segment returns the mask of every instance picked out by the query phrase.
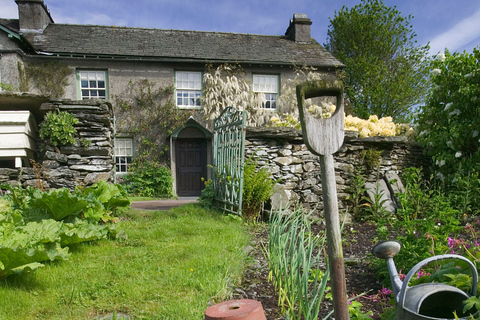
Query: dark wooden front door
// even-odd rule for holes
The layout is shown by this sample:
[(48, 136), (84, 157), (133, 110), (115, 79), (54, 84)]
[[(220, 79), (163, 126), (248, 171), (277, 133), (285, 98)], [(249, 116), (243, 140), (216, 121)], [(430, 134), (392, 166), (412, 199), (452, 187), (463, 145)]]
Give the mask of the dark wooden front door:
[(207, 179), (207, 145), (206, 140), (193, 140), (195, 139), (184, 140), (178, 139), (176, 143), (176, 169), (177, 191), (177, 196), (199, 196), (204, 186), (202, 178)]

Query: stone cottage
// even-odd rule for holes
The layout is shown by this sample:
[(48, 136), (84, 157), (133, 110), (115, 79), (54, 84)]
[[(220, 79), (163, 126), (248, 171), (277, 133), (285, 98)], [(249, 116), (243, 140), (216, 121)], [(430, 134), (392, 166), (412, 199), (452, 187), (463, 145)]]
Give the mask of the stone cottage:
[[(95, 99), (108, 100), (114, 107), (116, 118), (111, 120), (116, 124), (113, 159), (117, 175), (124, 173), (136, 155), (139, 143), (138, 128), (122, 131), (122, 123), (129, 119), (123, 119), (115, 97), (122, 97), (129, 89), (130, 84), (143, 80), (171, 90), (167, 92), (174, 108), (187, 111), (193, 116), (179, 127), (170, 129), (174, 134), (167, 137), (159, 133), (162, 138), (153, 142), (168, 145), (175, 183), (174, 188), (177, 195), (199, 195), (202, 183), (185, 183), (182, 179), (198, 180), (211, 174), (207, 170), (212, 158), (212, 135), (202, 113), (202, 102), (203, 76), (208, 65), (218, 66), (227, 63), (239, 64), (244, 72), (243, 76), (250, 85), (252, 92), (261, 95), (264, 102), (261, 106), (266, 112), (275, 111), (277, 99), (281, 94), (282, 85), (295, 77), (295, 66), (313, 67), (334, 79), (337, 69), (343, 65), (312, 38), (310, 31), (312, 22), (305, 14), (294, 14), (286, 28), (285, 35), (264, 35), (155, 29), (109, 26), (56, 24), (43, 0), (16, 0), (19, 12), (19, 19), (0, 19), (0, 82), (5, 90), (27, 91), (52, 95), (59, 99), (76, 100)], [(68, 68), (57, 84), (46, 89), (28, 82), (25, 76), (29, 65), (39, 66), (56, 63)], [(9, 111), (8, 104), (0, 103), (0, 110)]]

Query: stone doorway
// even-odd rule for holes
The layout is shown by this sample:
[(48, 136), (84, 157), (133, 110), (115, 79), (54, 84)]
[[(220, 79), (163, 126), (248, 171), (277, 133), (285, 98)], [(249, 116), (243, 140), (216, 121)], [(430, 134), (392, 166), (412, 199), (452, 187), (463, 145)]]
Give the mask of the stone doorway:
[(182, 197), (198, 197), (203, 189), (205, 181), (211, 178), (211, 170), (208, 165), (212, 163), (212, 133), (205, 128), (192, 118), (189, 118), (185, 124), (174, 131), (171, 136), (171, 168), (174, 181), (174, 190), (177, 196)]
[(203, 139), (178, 139), (176, 142), (175, 152), (176, 150), (176, 167), (177, 189), (177, 196), (200, 196), (204, 186), (204, 182), (201, 180), (207, 180), (207, 142)]

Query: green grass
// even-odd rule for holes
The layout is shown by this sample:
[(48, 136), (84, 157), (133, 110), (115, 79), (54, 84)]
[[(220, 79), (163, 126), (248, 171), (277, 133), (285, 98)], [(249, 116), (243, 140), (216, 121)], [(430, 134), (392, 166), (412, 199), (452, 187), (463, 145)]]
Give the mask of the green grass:
[(228, 298), (228, 285), (239, 280), (242, 273), (245, 259), (244, 248), (250, 241), (245, 225), (237, 219), (190, 204), (167, 211), (128, 211), (117, 224), (117, 230), (123, 230), (115, 240), (105, 240), (79, 245), (71, 250), (73, 254), (69, 261), (49, 263), (32, 275), (12, 276), (0, 282), (0, 319), (95, 319), (114, 314), (126, 314), (132, 319), (202, 319), (210, 299), (217, 303)]

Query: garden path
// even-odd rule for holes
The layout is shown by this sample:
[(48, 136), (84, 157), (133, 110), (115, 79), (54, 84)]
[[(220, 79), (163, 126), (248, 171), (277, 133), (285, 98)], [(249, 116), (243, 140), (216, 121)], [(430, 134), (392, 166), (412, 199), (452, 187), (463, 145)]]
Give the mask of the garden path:
[(131, 205), (132, 208), (138, 210), (167, 210), (173, 207), (177, 207), (185, 204), (197, 202), (198, 197), (181, 197), (177, 199), (154, 200), (142, 201), (133, 201)]

